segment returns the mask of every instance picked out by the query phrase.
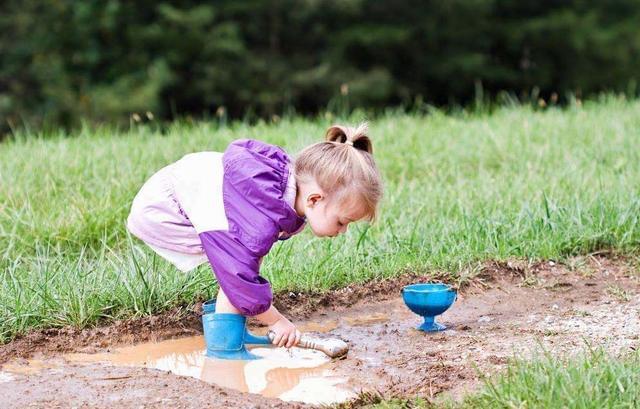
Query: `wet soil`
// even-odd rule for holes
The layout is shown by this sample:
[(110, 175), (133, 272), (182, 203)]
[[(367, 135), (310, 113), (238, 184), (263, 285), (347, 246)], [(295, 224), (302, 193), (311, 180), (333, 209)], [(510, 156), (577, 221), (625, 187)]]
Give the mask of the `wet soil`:
[[(192, 309), (176, 308), (159, 315), (119, 321), (92, 328), (79, 329), (71, 327), (36, 330), (17, 338), (11, 342), (0, 346), (0, 364), (17, 357), (28, 358), (39, 353), (49, 354), (76, 351), (80, 349), (87, 351), (104, 349), (116, 345), (154, 341), (178, 337), (200, 335), (202, 331), (201, 317), (202, 313), (202, 303), (197, 303)], [(274, 295), (274, 304), (278, 310), (292, 320), (299, 321), (306, 319), (320, 309), (328, 309), (353, 305), (362, 300), (384, 301), (398, 296), (403, 286), (420, 281), (440, 281), (447, 273), (433, 273), (424, 275), (413, 272), (406, 272), (395, 278), (374, 280), (366, 284), (355, 284), (336, 290), (314, 293), (286, 292)], [(496, 273), (488, 270), (487, 275)], [(252, 325), (259, 325), (256, 321)]]
[[(478, 387), (480, 375), (500, 372), (512, 357), (529, 357), (543, 348), (560, 356), (584, 350), (586, 344), (601, 345), (616, 354), (640, 347), (640, 274), (622, 259), (586, 257), (568, 266), (550, 262), (531, 264), (516, 262), (486, 264), (478, 277), (460, 290), (458, 299), (451, 309), (437, 319), (450, 328), (443, 332), (428, 334), (413, 329), (422, 321), (404, 306), (398, 290), (409, 282), (423, 281), (420, 277), (406, 275), (400, 279), (349, 288), (323, 295), (286, 294), (278, 300), (280, 308), (288, 311), (302, 329), (327, 337), (338, 337), (350, 343), (348, 358), (329, 363), (331, 376), (348, 380), (344, 386), (355, 392), (375, 393), (387, 397), (419, 396), (430, 399), (446, 394), (457, 397)], [(0, 406), (70, 406), (201, 407), (300, 407), (304, 405), (242, 392), (161, 371), (135, 367), (123, 367), (94, 363), (76, 363), (66, 360), (63, 365), (39, 367), (38, 362), (60, 361), (59, 352), (108, 353), (119, 344), (201, 334), (196, 311), (158, 317), (155, 322), (137, 320), (97, 329), (65, 333), (31, 335), (4, 346), (0, 356), (6, 364), (0, 370), (0, 389), (4, 398)], [(35, 360), (19, 359), (31, 355)]]

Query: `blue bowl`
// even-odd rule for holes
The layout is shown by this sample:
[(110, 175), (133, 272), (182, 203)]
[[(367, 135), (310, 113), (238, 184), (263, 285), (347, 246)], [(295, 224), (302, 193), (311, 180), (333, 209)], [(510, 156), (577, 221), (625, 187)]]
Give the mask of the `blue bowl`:
[(435, 316), (439, 315), (446, 311), (454, 302), (458, 293), (448, 285), (441, 283), (425, 283), (423, 284), (414, 284), (406, 286), (402, 289), (403, 300), (409, 309), (413, 312), (423, 317), (424, 321), (417, 329), (428, 332), (433, 331), (440, 331), (446, 329), (446, 326), (435, 322)]

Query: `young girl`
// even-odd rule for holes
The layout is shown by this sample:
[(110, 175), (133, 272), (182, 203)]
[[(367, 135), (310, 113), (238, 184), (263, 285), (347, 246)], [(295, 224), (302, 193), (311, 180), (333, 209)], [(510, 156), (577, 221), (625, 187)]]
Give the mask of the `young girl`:
[[(204, 152), (190, 154), (160, 170), (147, 181), (134, 199), (127, 224), (128, 230), (185, 273), (208, 260), (220, 286), (213, 318), (215, 327), (209, 335), (204, 326), (209, 355), (217, 355), (210, 350), (239, 351), (239, 359), (252, 359), (245, 349), (243, 336), (246, 332), (246, 316), (254, 316), (275, 333), (273, 344), (289, 347), (297, 345), (301, 334), (273, 305), (270, 283), (259, 274), (261, 261), (277, 240), (284, 240), (300, 232), (308, 222), (313, 234), (319, 237), (334, 237), (346, 231), (349, 224), (359, 220), (373, 220), (382, 194), (381, 178), (372, 155), (372, 146), (365, 123), (357, 127), (333, 126), (326, 131), (326, 141), (314, 144), (304, 149), (294, 161), (279, 147), (255, 140), (238, 140), (230, 144), (224, 153)], [(214, 334), (235, 334), (235, 340), (212, 338)]]

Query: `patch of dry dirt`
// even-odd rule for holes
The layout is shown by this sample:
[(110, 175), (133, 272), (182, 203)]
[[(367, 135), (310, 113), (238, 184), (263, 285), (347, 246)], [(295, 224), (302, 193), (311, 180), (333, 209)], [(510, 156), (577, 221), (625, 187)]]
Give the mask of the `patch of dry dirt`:
[(336, 313), (345, 316), (365, 316), (376, 312), (385, 312), (389, 317), (388, 321), (364, 327), (343, 327), (330, 332), (350, 342), (350, 365), (341, 365), (337, 372), (359, 380), (358, 386), (374, 388), (387, 397), (419, 396), (432, 398), (445, 391), (456, 397), (473, 389), (479, 384), (479, 373), (491, 374), (504, 368), (510, 358), (527, 358), (545, 349), (555, 354), (566, 354), (584, 350), (587, 344), (604, 347), (614, 353), (637, 349), (640, 345), (640, 280), (637, 273), (608, 259), (595, 259), (590, 262), (588, 271), (574, 272), (554, 263), (544, 263), (531, 266), (515, 263), (508, 265), (493, 264), (495, 270), (511, 274), (492, 275), (495, 279), (487, 290), (469, 289), (461, 292), (454, 306), (438, 319), (450, 328), (445, 332), (428, 334), (412, 329), (421, 322), (407, 310), (399, 298), (372, 305), (363, 303)]

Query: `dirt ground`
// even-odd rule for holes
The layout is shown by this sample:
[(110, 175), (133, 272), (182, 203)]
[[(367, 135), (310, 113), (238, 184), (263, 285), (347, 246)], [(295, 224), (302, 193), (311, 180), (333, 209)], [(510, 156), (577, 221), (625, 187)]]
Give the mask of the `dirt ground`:
[[(529, 264), (523, 262), (487, 263), (480, 275), (460, 291), (455, 305), (438, 319), (449, 327), (447, 331), (428, 334), (413, 329), (421, 320), (404, 306), (399, 291), (406, 283), (423, 281), (414, 274), (363, 286), (354, 286), (324, 295), (286, 293), (278, 299), (277, 305), (288, 312), (303, 329), (347, 341), (350, 346), (348, 357), (330, 363), (332, 375), (348, 379), (346, 386), (357, 392), (364, 391), (385, 397), (404, 397), (419, 396), (431, 399), (446, 394), (457, 397), (478, 387), (480, 375), (501, 371), (511, 357), (529, 357), (543, 348), (555, 354), (564, 355), (584, 350), (586, 344), (601, 345), (616, 354), (640, 347), (640, 272), (623, 259), (589, 256), (566, 265), (549, 262)], [(59, 361), (61, 352), (106, 352), (122, 344), (201, 334), (197, 313), (174, 311), (163, 316), (124, 322), (100, 328), (79, 331), (67, 329), (35, 332), (0, 348), (0, 377), (1, 407), (301, 407), (308, 406), (241, 392), (163, 371), (142, 368), (113, 366), (100, 363), (66, 363), (55, 367), (39, 366), (36, 362)]]

